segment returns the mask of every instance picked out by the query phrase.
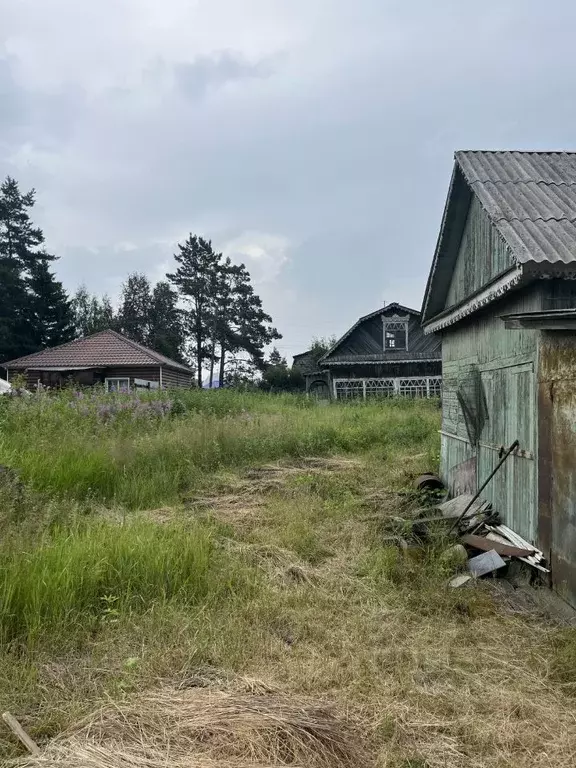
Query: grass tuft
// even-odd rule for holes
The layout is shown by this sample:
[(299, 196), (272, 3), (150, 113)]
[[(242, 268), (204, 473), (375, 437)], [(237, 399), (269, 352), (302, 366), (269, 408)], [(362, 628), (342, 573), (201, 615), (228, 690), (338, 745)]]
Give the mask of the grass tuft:
[(120, 616), (142, 613), (169, 602), (191, 605), (218, 599), (228, 592), (245, 588), (242, 571), (234, 572), (229, 559), (224, 559), (216, 548), (211, 531), (199, 525), (158, 525), (146, 520), (134, 520), (122, 525), (95, 519), (70, 528), (55, 528), (30, 545), (17, 537), (0, 550), (0, 639), (3, 644), (21, 644), (31, 651), (42, 638), (51, 637), (68, 645), (71, 638), (84, 638), (104, 623), (117, 621)]

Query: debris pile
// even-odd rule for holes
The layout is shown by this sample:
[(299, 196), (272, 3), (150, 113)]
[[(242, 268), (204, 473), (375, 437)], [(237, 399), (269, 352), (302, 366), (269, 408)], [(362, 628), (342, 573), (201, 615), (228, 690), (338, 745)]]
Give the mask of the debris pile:
[[(455, 541), (450, 547), (450, 552), (458, 550), (460, 566), (465, 570), (452, 578), (449, 583), (451, 587), (460, 587), (474, 579), (497, 573), (507, 573), (511, 561), (518, 561), (530, 567), (533, 571), (531, 581), (538, 575), (551, 573), (543, 553), (502, 522), (497, 511), (493, 510), (491, 503), (481, 499), (478, 493), (460, 495), (442, 502), (416, 509), (413, 520), (394, 518), (389, 521), (397, 525), (396, 535), (386, 536), (384, 540), (406, 552), (410, 547), (410, 541), (421, 544), (435, 535), (454, 535)], [(425, 475), (415, 479), (416, 491), (433, 491), (438, 499), (441, 495), (441, 489), (435, 476)]]
[(445, 517), (455, 522), (452, 529), (459, 537), (459, 541), (468, 551), (470, 558), (467, 563), (467, 573), (460, 574), (450, 581), (450, 586), (460, 587), (472, 579), (495, 573), (509, 564), (511, 560), (517, 560), (544, 574), (550, 573), (543, 553), (507, 526), (500, 523), (499, 515), (493, 511), (490, 503), (476, 500), (472, 496), (462, 495), (448, 501), (438, 507)]

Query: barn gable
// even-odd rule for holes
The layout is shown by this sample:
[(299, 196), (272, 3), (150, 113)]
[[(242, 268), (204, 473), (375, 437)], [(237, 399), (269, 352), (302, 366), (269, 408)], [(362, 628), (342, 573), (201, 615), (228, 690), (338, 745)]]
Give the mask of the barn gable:
[(576, 250), (576, 153), (556, 152), (457, 152), (437, 245), (423, 303), (422, 318), (427, 332), (442, 330), (535, 278), (575, 276)]
[(443, 309), (448, 309), (455, 306), (488, 284), (498, 276), (514, 267), (514, 258), (510, 249), (482, 206), (477, 196), (472, 195), (455, 262), (454, 269), (449, 285)]

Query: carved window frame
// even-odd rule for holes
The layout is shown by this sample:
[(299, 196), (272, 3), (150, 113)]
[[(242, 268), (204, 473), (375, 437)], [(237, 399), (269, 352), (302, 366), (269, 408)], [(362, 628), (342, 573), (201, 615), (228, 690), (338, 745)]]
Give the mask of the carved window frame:
[[(409, 317), (396, 315), (386, 316), (382, 315), (383, 331), (383, 351), (408, 351), (409, 347)], [(398, 331), (404, 331), (404, 346), (397, 346)], [(390, 340), (386, 334), (395, 332), (394, 339), (394, 343), (389, 346), (386, 342)]]

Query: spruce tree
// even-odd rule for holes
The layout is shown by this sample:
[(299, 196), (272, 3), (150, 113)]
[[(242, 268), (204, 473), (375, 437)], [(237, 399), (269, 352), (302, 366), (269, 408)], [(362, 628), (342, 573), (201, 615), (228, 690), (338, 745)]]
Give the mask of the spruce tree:
[(47, 260), (42, 259), (31, 265), (29, 284), (31, 291), (31, 310), (33, 319), (34, 337), (34, 342), (38, 349), (54, 346), (70, 341), (75, 337), (74, 316), (72, 304), (63, 288), (62, 283), (56, 280), (49, 268)]
[(162, 280), (156, 284), (152, 292), (149, 320), (149, 333), (147, 343), (150, 348), (168, 357), (180, 362), (184, 361), (184, 336), (182, 314), (177, 305), (178, 295), (168, 282)]
[(118, 323), (120, 332), (132, 340), (146, 345), (150, 331), (150, 317), (152, 300), (150, 283), (146, 275), (139, 273), (131, 273), (122, 287), (121, 303), (118, 315)]
[[(35, 192), (21, 193), (17, 182), (8, 176), (0, 187), (0, 358), (5, 360), (35, 351), (48, 344), (57, 343), (54, 339), (69, 339), (71, 318), (69, 301), (61, 285), (50, 271), (49, 266), (57, 258), (44, 250), (44, 236), (41, 229), (33, 226), (30, 216), (30, 209), (35, 205)], [(47, 331), (42, 327), (47, 324)]]

